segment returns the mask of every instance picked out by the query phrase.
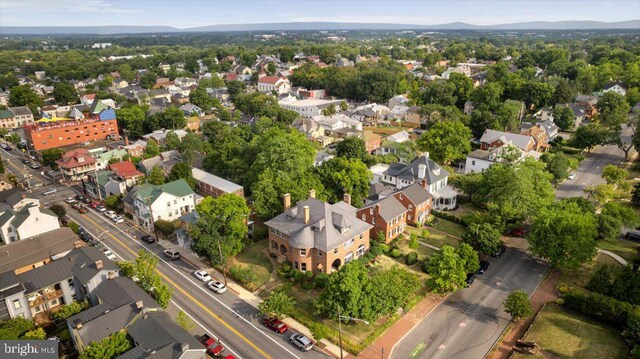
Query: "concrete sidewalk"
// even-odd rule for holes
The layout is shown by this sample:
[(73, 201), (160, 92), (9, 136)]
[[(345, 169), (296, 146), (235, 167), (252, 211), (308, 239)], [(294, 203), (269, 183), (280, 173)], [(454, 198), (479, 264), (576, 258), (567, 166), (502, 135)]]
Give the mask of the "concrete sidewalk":
[[(222, 281), (223, 274), (213, 267), (205, 260), (199, 257), (192, 251), (168, 240), (162, 240), (160, 243), (165, 249), (173, 249), (179, 251), (182, 260), (194, 268), (205, 270), (211, 274), (217, 280)], [(228, 290), (236, 294), (239, 298), (257, 309), (262, 300), (261, 298), (246, 289), (227, 276), (227, 286)], [(310, 338), (313, 338), (313, 336), (308, 328), (294, 319), (289, 317), (282, 320), (287, 326), (301, 333)], [(340, 351), (339, 347), (325, 339), (321, 339), (317, 346), (322, 349), (329, 355), (339, 359)], [(148, 234), (154, 234), (139, 226), (135, 226), (132, 221), (127, 219), (128, 223), (137, 229)]]

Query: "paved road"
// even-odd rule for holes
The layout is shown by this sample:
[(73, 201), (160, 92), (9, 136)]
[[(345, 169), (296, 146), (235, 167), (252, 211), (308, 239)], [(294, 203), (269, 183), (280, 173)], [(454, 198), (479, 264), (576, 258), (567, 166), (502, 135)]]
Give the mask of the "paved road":
[[(579, 197), (586, 197), (585, 188), (599, 184), (604, 182), (601, 176), (603, 167), (610, 164), (616, 164), (625, 157), (623, 151), (614, 145), (609, 145), (605, 146), (600, 146), (593, 150), (581, 164), (576, 173), (576, 177), (572, 180), (567, 180), (556, 187), (556, 198)], [(626, 144), (631, 140), (631, 130), (626, 127), (622, 130), (621, 138)]]
[[(510, 320), (510, 316), (502, 311), (502, 302), (512, 290), (524, 290), (531, 294), (541, 281), (546, 270), (546, 264), (532, 258), (521, 249), (509, 248), (501, 258), (490, 258), (491, 266), (484, 275), (479, 275), (472, 285), (449, 296), (415, 327), (394, 347), (391, 358), (405, 359), (409, 358), (450, 359), (473, 359), (482, 358), (491, 348)], [(516, 239), (524, 243), (525, 239)]]
[[(317, 349), (304, 353), (297, 350), (287, 341), (293, 333), (290, 329), (283, 335), (277, 335), (261, 326), (257, 310), (230, 291), (218, 296), (207, 289), (205, 285), (191, 275), (195, 268), (181, 260), (166, 262), (161, 253), (164, 248), (159, 243), (147, 244), (135, 239), (141, 237), (144, 233), (126, 222), (116, 225), (101, 214), (92, 210), (86, 214), (81, 214), (68, 207), (68, 215), (76, 222), (86, 229), (106, 247), (116, 254), (119, 259), (134, 260), (139, 250), (143, 248), (156, 254), (159, 258), (157, 270), (173, 290), (172, 302), (168, 310), (172, 314), (181, 310), (188, 314), (198, 326), (199, 333), (207, 333), (219, 338), (227, 349), (226, 354), (232, 354), (237, 358), (329, 358), (326, 354)], [(72, 187), (48, 183), (47, 188), (55, 187), (59, 190), (53, 195), (41, 197), (41, 201), (50, 203), (63, 202), (65, 198), (73, 196), (82, 188), (78, 184)], [(1, 151), (4, 161), (16, 165), (20, 164), (13, 153)], [(38, 189), (33, 192), (40, 196), (45, 189)], [(28, 168), (36, 178), (38, 173)], [(42, 177), (43, 183), (48, 178)]]
[(22, 159), (28, 158), (26, 155), (19, 151), (15, 150), (7, 151), (3, 149), (0, 152), (4, 162), (6, 170), (16, 176), (20, 180), (28, 180), (28, 185), (32, 188), (40, 188), (52, 182), (50, 178), (44, 176), (40, 173), (41, 169), (37, 170), (32, 169), (20, 161)]

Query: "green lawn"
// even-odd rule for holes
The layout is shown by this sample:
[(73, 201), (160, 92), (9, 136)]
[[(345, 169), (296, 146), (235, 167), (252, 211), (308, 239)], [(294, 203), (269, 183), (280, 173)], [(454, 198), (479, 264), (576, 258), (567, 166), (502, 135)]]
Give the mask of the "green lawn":
[(627, 357), (628, 349), (618, 330), (593, 320), (583, 315), (567, 311), (563, 308), (553, 304), (548, 304), (545, 308), (524, 339), (528, 341), (535, 341), (544, 349), (563, 358), (599, 359), (603, 358), (616, 359), (623, 359)]
[(458, 237), (462, 237), (466, 230), (466, 227), (460, 224), (441, 218), (437, 218), (436, 222), (431, 226), (438, 230), (449, 234)]
[[(416, 234), (419, 240), (426, 243), (430, 244), (439, 248), (446, 244), (455, 247), (457, 247), (459, 243), (458, 239), (443, 234), (437, 233), (434, 231), (429, 229), (428, 227), (418, 228), (410, 226), (405, 227), (405, 231), (409, 236), (412, 234)], [(423, 233), (425, 230), (429, 233), (427, 237), (423, 237)], [(450, 222), (454, 224), (456, 223)]]
[(594, 260), (588, 263), (584, 264), (579, 269), (562, 269), (560, 282), (571, 286), (584, 287), (587, 285), (592, 275), (600, 266), (604, 265), (621, 266), (616, 260), (605, 254), (598, 254)]
[(623, 239), (614, 239), (612, 240), (598, 240), (596, 243), (597, 248), (610, 251), (619, 255), (625, 259), (629, 262), (631, 262), (637, 257), (638, 249), (640, 249), (640, 244), (630, 241)]
[(268, 244), (268, 240), (261, 240), (256, 242), (252, 242), (239, 254), (234, 258), (229, 258), (229, 266), (237, 265), (244, 268), (249, 268), (255, 276), (255, 280), (248, 285), (251, 289), (256, 289), (261, 287), (270, 280), (272, 269), (272, 265), (269, 259), (265, 253)]

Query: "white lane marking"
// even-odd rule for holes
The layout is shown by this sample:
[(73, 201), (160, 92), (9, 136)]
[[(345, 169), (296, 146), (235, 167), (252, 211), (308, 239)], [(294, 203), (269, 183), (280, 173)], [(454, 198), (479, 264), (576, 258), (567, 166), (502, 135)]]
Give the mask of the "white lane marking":
[[(292, 355), (295, 358), (300, 359), (300, 358), (273, 338), (235, 311), (206, 290), (199, 284), (197, 284), (168, 262), (151, 250), (144, 244), (138, 242), (129, 234), (125, 232), (110, 222), (107, 223), (138, 244), (164, 263), (178, 274), (193, 284), (205, 294), (214, 300), (244, 322), (252, 327), (258, 332), (267, 338), (285, 351)], [(90, 209), (91, 212), (96, 213), (93, 209)], [(71, 189), (78, 193), (74, 188)], [(245, 301), (238, 297), (241, 301)]]

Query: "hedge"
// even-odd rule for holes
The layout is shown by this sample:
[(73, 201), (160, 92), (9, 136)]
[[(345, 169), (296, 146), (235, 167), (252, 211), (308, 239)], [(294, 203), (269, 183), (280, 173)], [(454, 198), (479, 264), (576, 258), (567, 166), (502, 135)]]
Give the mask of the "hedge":
[(453, 222), (463, 225), (467, 225), (466, 221), (461, 217), (445, 212), (440, 211), (432, 210), (432, 214), (437, 217), (440, 218), (452, 221)]
[(610, 323), (620, 327), (625, 327), (628, 323), (629, 318), (633, 315), (640, 315), (640, 307), (616, 299), (602, 294), (575, 290), (571, 290), (563, 296), (566, 305), (572, 309), (586, 315), (591, 316)]
[(405, 258), (405, 264), (410, 265), (412, 265), (418, 262), (418, 253), (416, 252), (411, 252), (407, 254)]
[(393, 249), (390, 254), (391, 257), (394, 258), (398, 258), (403, 255), (399, 249)]

